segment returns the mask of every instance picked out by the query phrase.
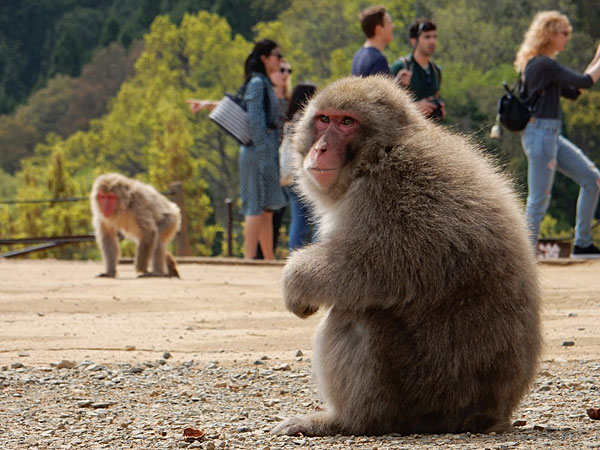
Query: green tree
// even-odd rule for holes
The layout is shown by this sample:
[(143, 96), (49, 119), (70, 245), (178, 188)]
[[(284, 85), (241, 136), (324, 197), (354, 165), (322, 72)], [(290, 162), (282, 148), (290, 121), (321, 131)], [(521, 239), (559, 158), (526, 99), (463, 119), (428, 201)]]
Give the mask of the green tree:
[(52, 80), (44, 90), (38, 92), (31, 97), (26, 104), (19, 107), (13, 116), (0, 116), (0, 167), (10, 173), (14, 173), (19, 169), (21, 160), (33, 153), (33, 149), (36, 143), (42, 140), (46, 133), (56, 130), (58, 124), (65, 113), (68, 100), (72, 94), (74, 87), (74, 82), (71, 77), (59, 76)]
[(137, 42), (127, 52), (121, 45), (113, 44), (97, 52), (93, 59), (84, 68), (80, 77), (74, 78), (58, 75), (49, 80), (46, 86), (35, 93), (10, 116), (0, 116), (0, 167), (12, 174), (19, 168), (20, 159), (32, 154), (36, 144), (44, 141), (47, 134), (52, 132), (65, 137), (80, 129), (87, 130), (90, 120), (105, 113), (109, 102), (118, 91), (123, 80), (132, 75), (134, 63), (141, 52), (142, 42)]
[[(166, 191), (172, 181), (182, 181), (184, 194), (184, 209), (186, 217), (184, 223), (193, 224), (187, 230), (192, 248), (193, 254), (210, 255), (215, 237), (220, 228), (214, 225), (207, 225), (212, 212), (209, 198), (206, 193), (209, 187), (205, 180), (199, 177), (199, 167), (207, 164), (201, 159), (193, 159), (190, 151), (194, 142), (187, 115), (178, 105), (172, 104), (170, 100), (165, 99), (158, 105), (160, 121), (154, 124), (154, 139), (149, 147), (150, 163), (148, 176), (149, 180), (153, 185)], [(173, 98), (178, 98), (177, 94), (173, 92)]]
[[(43, 234), (51, 236), (78, 235), (85, 234), (90, 231), (89, 220), (89, 202), (67, 202), (51, 203), (47, 205), (44, 214), (45, 227)], [(65, 159), (61, 147), (57, 146), (50, 157), (50, 164), (47, 169), (46, 182), (47, 191), (51, 199), (65, 199), (74, 197), (87, 196), (85, 192), (71, 174), (72, 169)], [(47, 255), (65, 259), (75, 259), (86, 255), (92, 245), (82, 246), (62, 246), (52, 250)]]
[(48, 56), (49, 48), (47, 41), (53, 39), (55, 23), (69, 7), (70, 0), (25, 0), (18, 2), (4, 2), (0, 11), (0, 81), (0, 96), (1, 113), (9, 112), (29, 95), (31, 90), (41, 79), (45, 80), (45, 65), (49, 60)]
[[(14, 205), (4, 203), (0, 203), (0, 236), (5, 237), (14, 236), (17, 230), (14, 225), (16, 209)], [(19, 181), (13, 176), (0, 169), (0, 202), (2, 202), (14, 199), (18, 189)], [(0, 252), (4, 252), (5, 248), (0, 248)]]
[(100, 45), (106, 46), (113, 42), (117, 41), (119, 35), (120, 29), (120, 25), (118, 21), (113, 14), (109, 19), (104, 25), (104, 26), (100, 40)]
[[(18, 204), (8, 213), (4, 210), (0, 212), (8, 222), (5, 226), (11, 237), (43, 237), (70, 235), (78, 235), (88, 233), (90, 229), (89, 218), (89, 202), (71, 202), (31, 203), (27, 202)], [(16, 195), (16, 201), (22, 201), (56, 199), (62, 199), (86, 195), (80, 184), (71, 176), (72, 165), (66, 162), (58, 139), (53, 137), (55, 146), (49, 158), (29, 158), (24, 160), (23, 169), (20, 175), (22, 182), (19, 186)], [(56, 247), (48, 250), (44, 253), (33, 253), (32, 257), (44, 257), (48, 256), (60, 258), (75, 259), (88, 256), (93, 246), (85, 244), (79, 247), (75, 246)]]

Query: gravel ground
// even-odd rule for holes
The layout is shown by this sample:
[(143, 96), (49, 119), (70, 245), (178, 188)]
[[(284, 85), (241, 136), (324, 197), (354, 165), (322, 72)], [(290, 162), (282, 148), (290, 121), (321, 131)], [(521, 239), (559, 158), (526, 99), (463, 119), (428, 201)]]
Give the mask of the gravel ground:
[[(290, 363), (264, 356), (256, 361), (223, 365), (216, 361), (203, 365), (191, 360), (176, 364), (169, 360), (169, 354), (157, 355), (158, 359), (138, 364), (100, 364), (87, 360), (79, 362), (62, 361), (59, 369), (57, 363), (27, 368), (16, 356), (14, 364), (0, 367), (0, 447), (4, 449), (170, 449), (181, 448), (222, 449), (286, 449), (291, 448), (368, 449), (457, 448), (465, 449), (562, 448), (577, 449), (600, 448), (600, 421), (589, 419), (585, 409), (599, 406), (600, 363), (596, 361), (570, 361), (558, 359), (542, 362), (537, 380), (514, 417), (517, 427), (514, 432), (495, 435), (427, 435), (366, 437), (342, 436), (319, 438), (270, 436), (269, 432), (284, 416), (305, 413), (321, 407), (310, 373), (310, 360), (299, 353), (290, 356)], [(184, 428), (199, 430), (200, 439), (184, 438)]]
[[(311, 337), (322, 313), (301, 321), (283, 308), (280, 284), (281, 265), (180, 264), (182, 280), (136, 279), (132, 266), (121, 266), (119, 278), (110, 280), (93, 278), (101, 269), (100, 262), (25, 261), (0, 261), (0, 449), (166, 449), (189, 448), (216, 449), (509, 449), (528, 448), (600, 449), (600, 421), (589, 418), (585, 410), (600, 407), (600, 262), (542, 264), (544, 352), (537, 379), (513, 417), (516, 431), (497, 435), (430, 435), (366, 437), (341, 436), (318, 438), (270, 436), (269, 431), (286, 416), (306, 413), (322, 407), (311, 374)], [(202, 437), (190, 442), (183, 437), (187, 427)]]

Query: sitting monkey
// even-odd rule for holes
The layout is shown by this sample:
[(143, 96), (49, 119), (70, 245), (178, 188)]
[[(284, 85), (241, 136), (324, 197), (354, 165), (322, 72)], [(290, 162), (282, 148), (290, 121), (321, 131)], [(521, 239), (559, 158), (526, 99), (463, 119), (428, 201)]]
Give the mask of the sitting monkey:
[(353, 435), (484, 432), (509, 430), (511, 416), (535, 375), (541, 344), (537, 273), (520, 205), (508, 182), (473, 143), (423, 118), (407, 95), (386, 77), (339, 79), (321, 92), (308, 105), (294, 135), (298, 178), (302, 191), (317, 212), (319, 241), (292, 253), (283, 272), (283, 288), (286, 307), (303, 319), (323, 307), (330, 308), (315, 336), (313, 361), (318, 390), (325, 400), (325, 411), (286, 419), (272, 431), (276, 434), (317, 436), (342, 434)]
[[(151, 186), (116, 173), (102, 174), (94, 182), (91, 194), (91, 207), (93, 215), (93, 224), (97, 242), (101, 250), (105, 266), (105, 272), (98, 275), (100, 277), (115, 277), (119, 250), (117, 230), (136, 242), (135, 268), (140, 277), (157, 276), (179, 276), (174, 258), (166, 251), (166, 247), (179, 229), (181, 220), (179, 207), (158, 192)], [(148, 272), (149, 259), (152, 259), (152, 272)]]

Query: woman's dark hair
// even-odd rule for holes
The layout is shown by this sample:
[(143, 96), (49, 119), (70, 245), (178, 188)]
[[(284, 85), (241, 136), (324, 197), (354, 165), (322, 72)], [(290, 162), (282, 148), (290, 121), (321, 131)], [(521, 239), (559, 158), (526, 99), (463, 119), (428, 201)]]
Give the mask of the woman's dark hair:
[(266, 75), (265, 67), (260, 58), (262, 56), (269, 56), (274, 49), (279, 46), (277, 43), (269, 39), (263, 39), (256, 43), (251, 53), (246, 59), (244, 69), (246, 80), (250, 78), (254, 72), (259, 72)]
[(302, 109), (308, 101), (315, 93), (317, 89), (315, 85), (311, 83), (301, 83), (296, 86), (293, 90), (291, 95), (291, 99), (286, 113), (286, 121), (291, 121), (295, 113)]

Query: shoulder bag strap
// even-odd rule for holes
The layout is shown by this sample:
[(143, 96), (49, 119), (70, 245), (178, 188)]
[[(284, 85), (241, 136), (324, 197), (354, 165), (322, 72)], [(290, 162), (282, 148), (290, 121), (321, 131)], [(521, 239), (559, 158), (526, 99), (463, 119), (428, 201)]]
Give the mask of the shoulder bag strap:
[(406, 56), (401, 58), (401, 59), (403, 63), (403, 69), (408, 71), (412, 71), (413, 60), (412, 55), (413, 54)]
[(239, 98), (243, 98), (244, 95), (248, 84), (250, 81), (252, 77), (251, 75), (248, 79), (246, 79), (242, 86), (239, 88), (236, 94), (237, 97)]
[(529, 100), (524, 102), (521, 97), (522, 86), (524, 85), (524, 74), (521, 72), (519, 72), (517, 85), (518, 93), (517, 98), (529, 109), (530, 113), (535, 112), (535, 108), (539, 98), (545, 94), (545, 88), (535, 91)]
[(437, 89), (436, 91), (439, 91), (441, 87), (441, 72), (439, 68), (434, 62), (430, 61), (431, 67), (432, 65), (432, 70), (434, 74), (436, 79)]

